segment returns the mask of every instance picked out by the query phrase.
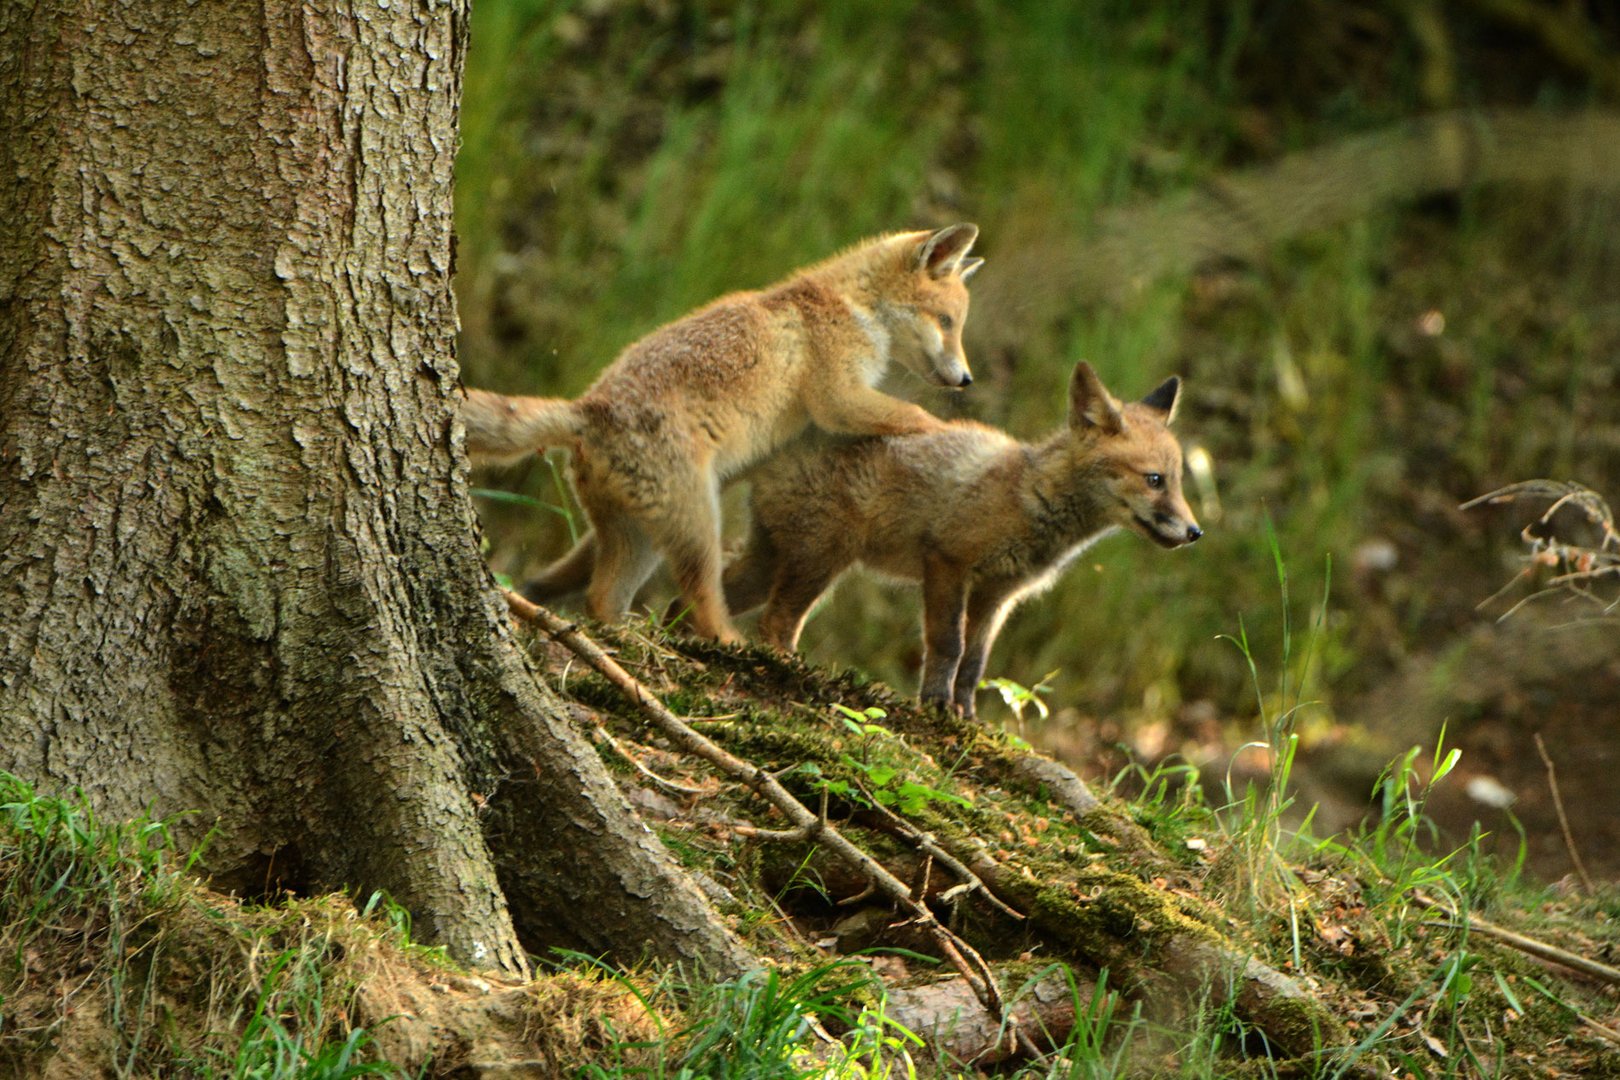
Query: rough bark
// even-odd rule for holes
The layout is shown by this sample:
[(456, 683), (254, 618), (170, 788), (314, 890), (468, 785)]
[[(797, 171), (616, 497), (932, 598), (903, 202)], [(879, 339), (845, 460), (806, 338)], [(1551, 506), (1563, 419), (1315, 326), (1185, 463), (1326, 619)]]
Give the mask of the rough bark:
[(418, 934), (477, 964), (521, 970), (524, 945), (554, 944), (738, 966), (744, 954), (626, 806), (522, 656), (480, 559), (456, 420), (450, 183), (466, 18), (465, 2), (329, 0), (303, 5), (91, 5), (45, 0), (0, 10), (0, 169), (0, 317), (0, 765), (49, 791), (79, 787), (108, 815), (188, 812), (182, 841), (214, 828), (205, 867), (235, 888), (384, 888), (416, 914)]

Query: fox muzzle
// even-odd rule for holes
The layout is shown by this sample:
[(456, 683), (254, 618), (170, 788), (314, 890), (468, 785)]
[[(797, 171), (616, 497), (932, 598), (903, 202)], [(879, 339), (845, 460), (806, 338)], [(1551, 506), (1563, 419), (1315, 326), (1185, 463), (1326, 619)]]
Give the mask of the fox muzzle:
[(965, 389), (973, 383), (973, 377), (964, 359), (947, 355), (930, 358), (930, 366), (929, 377), (940, 386), (955, 389)]
[(1134, 518), (1142, 533), (1154, 542), (1167, 549), (1179, 547), (1197, 541), (1203, 534), (1201, 527), (1194, 522), (1184, 522), (1180, 519), (1157, 513), (1152, 521), (1138, 514)]

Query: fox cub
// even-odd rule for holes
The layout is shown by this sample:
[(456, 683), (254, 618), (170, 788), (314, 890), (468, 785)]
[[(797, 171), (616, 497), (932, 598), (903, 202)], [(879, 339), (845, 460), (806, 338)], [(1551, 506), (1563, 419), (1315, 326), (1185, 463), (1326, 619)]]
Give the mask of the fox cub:
[(1110, 395), (1089, 365), (1081, 361), (1071, 377), (1068, 425), (1039, 444), (1024, 444), (993, 428), (962, 420), (925, 434), (840, 442), (810, 439), (752, 473), (752, 529), (746, 549), (727, 568), (724, 583), (731, 610), (741, 613), (765, 603), (758, 630), (767, 642), (786, 651), (795, 649), (806, 614), (827, 588), (853, 563), (923, 585), (925, 634), (921, 697), (974, 715), (974, 695), (993, 642), (1007, 616), (1022, 599), (1047, 587), (1089, 544), (1120, 527), (1132, 530), (1169, 549), (1191, 543), (1203, 534), (1181, 492), (1181, 446), (1167, 427), (1176, 412), (1181, 380), (1172, 377), (1139, 402), (1122, 404)]
[(462, 408), (469, 452), (477, 459), (507, 459), (550, 446), (570, 447), (575, 488), (591, 524), (591, 533), (523, 590), (532, 600), (545, 601), (586, 586), (588, 610), (603, 620), (623, 614), (662, 556), (669, 560), (696, 633), (726, 641), (737, 640), (723, 597), (719, 494), (724, 481), (776, 451), (810, 426), (845, 435), (902, 435), (936, 430), (944, 425), (926, 411), (873, 389), (892, 359), (940, 386), (964, 389), (972, 380), (960, 337), (968, 312), (968, 282), (984, 260), (967, 257), (978, 227), (962, 223), (936, 231), (897, 233), (870, 240), (762, 290), (729, 294), (631, 344), (577, 400), (509, 396), (469, 389)]

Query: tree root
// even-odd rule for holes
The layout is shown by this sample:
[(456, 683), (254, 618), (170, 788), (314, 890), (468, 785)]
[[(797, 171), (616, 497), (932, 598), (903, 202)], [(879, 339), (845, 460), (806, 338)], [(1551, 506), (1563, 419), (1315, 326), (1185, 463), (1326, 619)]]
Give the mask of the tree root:
[(1080, 896), (1059, 886), (1020, 877), (981, 852), (960, 852), (969, 866), (999, 894), (1025, 911), (1033, 923), (1067, 942), (1098, 967), (1106, 967), (1120, 980), (1122, 988), (1165, 1004), (1164, 989), (1177, 991), (1171, 997), (1189, 1003), (1203, 996), (1216, 1005), (1230, 1002), (1240, 1016), (1263, 1032), (1274, 1046), (1294, 1057), (1351, 1043), (1346, 1027), (1329, 1010), (1295, 980), (1252, 957), (1217, 930), (1169, 909), (1159, 897), (1146, 894), (1153, 886), (1120, 874)]
[[(1299, 982), (1259, 961), (1216, 926), (1220, 916), (1146, 879), (1139, 870), (1177, 872), (1144, 829), (1091, 791), (1080, 777), (1059, 763), (1005, 745), (976, 726), (957, 729), (949, 719), (932, 718), (942, 728), (933, 735), (954, 735), (963, 746), (978, 743), (977, 764), (1008, 783), (1032, 791), (1072, 814), (1083, 829), (1133, 866), (1130, 873), (1085, 864), (1048, 881), (1017, 861), (1002, 863), (973, 840), (927, 832), (868, 798), (875, 811), (862, 811), (866, 824), (897, 836), (921, 854), (920, 878), (936, 863), (963, 883), (955, 889), (994, 897), (988, 909), (1000, 917), (1030, 924), (1093, 965), (1111, 970), (1123, 989), (1159, 1008), (1187, 1009), (1227, 1003), (1284, 1055), (1305, 1055), (1351, 1044), (1346, 1026)], [(770, 801), (789, 819), (788, 830), (753, 830), (753, 836), (818, 843), (870, 885), (850, 889), (864, 896), (876, 891), (911, 914), (918, 928), (931, 935), (991, 1017), (1007, 1017), (1006, 1002), (985, 961), (955, 934), (940, 924), (922, 900), (928, 883), (914, 890), (828, 823), (825, 804), (817, 814), (784, 789), (771, 772), (731, 755), (672, 714), (639, 682), (572, 625), (517, 596), (508, 595), (513, 612), (535, 624), (609, 680), (678, 747), (711, 762)], [(1026, 1033), (1018, 1046), (1022, 1053), (1036, 1052)]]

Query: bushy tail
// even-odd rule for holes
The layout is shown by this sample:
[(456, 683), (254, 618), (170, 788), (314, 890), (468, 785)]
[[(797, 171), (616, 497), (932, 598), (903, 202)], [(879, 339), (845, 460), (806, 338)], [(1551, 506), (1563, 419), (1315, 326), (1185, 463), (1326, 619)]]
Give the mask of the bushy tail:
[(571, 401), (562, 398), (510, 397), (475, 389), (468, 389), (461, 410), (467, 434), (466, 442), (469, 455), (479, 462), (509, 461), (545, 447), (564, 443), (578, 436), (583, 428)]

